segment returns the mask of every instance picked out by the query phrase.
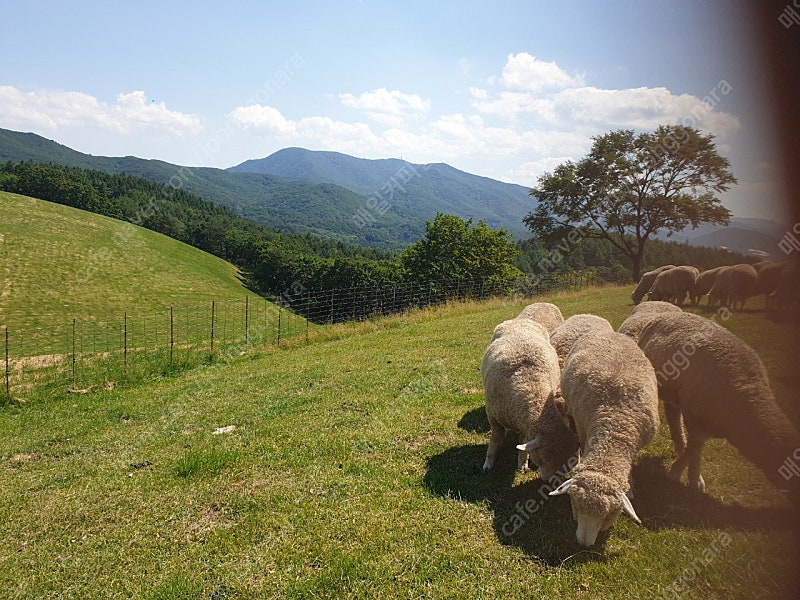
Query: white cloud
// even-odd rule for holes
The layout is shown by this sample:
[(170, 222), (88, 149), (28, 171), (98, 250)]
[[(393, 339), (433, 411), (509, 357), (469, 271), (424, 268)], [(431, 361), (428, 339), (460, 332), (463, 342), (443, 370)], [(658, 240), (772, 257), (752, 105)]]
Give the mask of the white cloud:
[(431, 107), (430, 101), (415, 94), (409, 94), (396, 90), (389, 90), (385, 88), (380, 88), (375, 90), (361, 93), (357, 96), (351, 93), (340, 94), (339, 98), (344, 106), (365, 112), (368, 117), (380, 123), (395, 127), (401, 126), (407, 117), (413, 115), (422, 115), (428, 113)]
[(540, 60), (528, 53), (522, 52), (518, 54), (509, 54), (502, 72), (502, 81), (505, 86), (511, 89), (522, 90), (533, 92), (537, 92), (548, 89), (560, 89), (585, 85), (582, 75), (571, 75), (563, 70), (554, 62), (549, 62)]
[(140, 130), (159, 130), (174, 136), (182, 136), (188, 133), (196, 133), (202, 129), (202, 123), (197, 116), (167, 109), (165, 103), (148, 102), (144, 92), (119, 93), (114, 104), (103, 102), (88, 94), (58, 90), (41, 90), (25, 92), (10, 86), (0, 86), (0, 125), (14, 129), (33, 129), (54, 131), (61, 128), (94, 127), (118, 133), (128, 133)]
[(259, 135), (293, 135), (296, 131), (296, 125), (288, 120), (276, 109), (270, 106), (255, 105), (238, 107), (232, 111), (230, 115), (234, 122), (242, 127)]

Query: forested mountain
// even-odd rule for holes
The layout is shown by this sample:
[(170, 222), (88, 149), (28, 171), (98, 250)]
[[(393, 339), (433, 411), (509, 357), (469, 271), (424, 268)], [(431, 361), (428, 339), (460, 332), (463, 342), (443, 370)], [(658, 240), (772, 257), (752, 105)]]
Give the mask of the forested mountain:
[[(378, 169), (358, 186), (345, 187), (325, 177), (337, 171), (335, 163), (323, 176), (308, 179), (238, 170), (189, 167), (134, 157), (107, 157), (87, 155), (33, 134), (0, 129), (0, 161), (29, 161), (92, 169), (114, 174), (126, 173), (164, 184), (169, 183), (204, 199), (229, 208), (241, 216), (289, 233), (310, 234), (347, 243), (399, 250), (419, 239), (424, 232), (426, 221), (433, 220), (438, 212), (454, 214), (466, 219), (482, 220), (493, 228), (506, 228), (518, 238), (528, 236), (520, 220), (532, 204), (525, 188), (467, 174), (446, 165), (412, 165), (403, 161), (361, 161), (362, 166), (368, 163)], [(360, 159), (338, 155), (347, 164), (359, 163)]]
[(396, 214), (412, 222), (423, 223), (440, 212), (483, 221), (491, 228), (508, 230), (517, 239), (530, 238), (530, 233), (522, 223), (522, 219), (535, 205), (535, 200), (528, 195), (528, 188), (466, 173), (443, 163), (420, 165), (397, 159), (367, 160), (335, 152), (305, 150), (301, 148), (286, 148), (262, 159), (246, 161), (227, 170), (236, 173), (256, 173), (281, 177), (309, 183), (331, 183), (365, 196), (375, 198), (378, 204), (385, 202), (389, 214)]

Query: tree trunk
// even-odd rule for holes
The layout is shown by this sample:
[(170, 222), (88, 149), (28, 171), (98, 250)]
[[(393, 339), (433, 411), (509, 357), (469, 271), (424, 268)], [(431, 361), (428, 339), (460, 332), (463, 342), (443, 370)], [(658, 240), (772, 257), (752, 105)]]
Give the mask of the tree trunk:
[(631, 266), (631, 271), (634, 282), (638, 282), (641, 276), (642, 256), (638, 255), (632, 255), (630, 257), (632, 265)]

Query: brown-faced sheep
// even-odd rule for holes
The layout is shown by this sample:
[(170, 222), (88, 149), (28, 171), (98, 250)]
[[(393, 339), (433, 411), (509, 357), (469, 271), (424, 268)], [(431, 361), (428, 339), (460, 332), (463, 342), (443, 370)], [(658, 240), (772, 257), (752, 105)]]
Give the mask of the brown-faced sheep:
[(576, 342), (564, 365), (561, 381), (563, 397), (560, 408), (576, 429), (582, 452), (582, 461), (574, 470), (574, 475), (550, 494), (569, 494), (574, 518), (578, 523), (576, 534), (578, 542), (585, 547), (593, 545), (599, 532), (611, 527), (622, 510), (640, 522), (628, 498), (632, 465), (638, 451), (652, 440), (659, 426), (657, 381), (653, 368), (635, 342), (625, 335), (612, 332), (586, 335)]
[(647, 272), (642, 275), (636, 287), (630, 296), (634, 304), (639, 304), (650, 289), (655, 279), (661, 272), (674, 268), (674, 265), (664, 265), (662, 266)]
[(649, 300), (658, 300), (671, 302), (681, 307), (687, 294), (691, 297), (694, 292), (695, 285), (699, 272), (697, 268), (692, 266), (680, 266), (660, 273), (655, 279), (651, 288), (648, 292), (648, 296)]
[[(706, 440), (713, 437), (726, 439), (746, 458), (759, 467), (773, 484), (782, 489), (789, 488), (796, 499), (800, 493), (800, 477), (788, 481), (780, 475), (783, 463), (800, 445), (800, 435), (776, 403), (764, 365), (755, 351), (747, 344), (725, 328), (708, 319), (689, 313), (673, 314), (662, 314), (645, 326), (639, 337), (639, 345), (656, 370), (661, 398), (665, 406), (682, 415), (687, 435), (684, 447), (682, 431), (670, 431), (679, 456), (669, 471), (670, 479), (679, 480), (687, 466), (690, 486), (702, 492), (705, 488), (700, 467), (703, 446)], [(668, 420), (671, 430), (674, 423)]]
[(612, 332), (613, 328), (607, 319), (593, 314), (579, 314), (571, 316), (550, 335), (550, 341), (555, 349), (559, 359), (559, 364), (562, 365), (567, 356), (570, 352), (575, 342), (581, 337), (591, 332)]
[(519, 451), (517, 467), (521, 470), (526, 470), (529, 457), (539, 467), (541, 476), (548, 479), (567, 462), (577, 449), (577, 440), (572, 432), (565, 426), (553, 403), (561, 382), (557, 355), (549, 340), (549, 333), (545, 327), (528, 319), (514, 319), (500, 324), (483, 357), (481, 371), (485, 395), (486, 411), (491, 429), (491, 435), (483, 468), (487, 470), (492, 468), (507, 429), (519, 435), (519, 441), (537, 439), (537, 447)]
[(515, 319), (528, 319), (539, 323), (545, 326), (550, 334), (565, 321), (560, 310), (557, 306), (551, 303), (541, 302), (537, 302), (526, 306)]

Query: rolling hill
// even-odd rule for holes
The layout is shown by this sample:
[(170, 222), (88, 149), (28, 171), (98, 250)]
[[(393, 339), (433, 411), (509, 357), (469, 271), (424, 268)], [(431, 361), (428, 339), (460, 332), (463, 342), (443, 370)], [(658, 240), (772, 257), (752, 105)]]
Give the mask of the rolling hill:
[(75, 319), (102, 319), (121, 316), (124, 311), (141, 314), (174, 306), (189, 306), (216, 300), (241, 300), (250, 292), (242, 285), (237, 269), (230, 263), (168, 237), (131, 224), (73, 208), (5, 192), (0, 192), (3, 218), (0, 222), (0, 253), (2, 286), (0, 290), (0, 326), (27, 328), (63, 324)]

